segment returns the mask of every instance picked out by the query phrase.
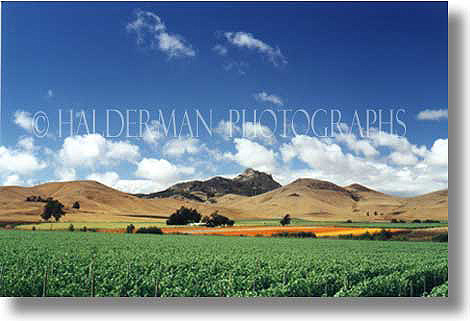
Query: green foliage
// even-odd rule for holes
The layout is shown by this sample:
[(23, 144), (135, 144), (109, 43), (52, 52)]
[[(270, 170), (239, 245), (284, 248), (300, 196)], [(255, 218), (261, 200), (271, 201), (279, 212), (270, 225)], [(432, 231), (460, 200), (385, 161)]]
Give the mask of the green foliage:
[(213, 212), (209, 217), (205, 215), (201, 221), (201, 222), (206, 223), (207, 227), (226, 226), (232, 226), (234, 225), (234, 221), (229, 219), (228, 217), (218, 214), (218, 211)]
[(368, 232), (358, 235), (354, 235), (350, 234), (346, 235), (339, 235), (338, 238), (341, 239), (363, 240), (381, 240), (381, 241), (390, 239), (393, 237), (393, 233), (384, 229), (383, 229), (378, 233), (376, 233), (372, 234)]
[(149, 226), (151, 227), (142, 227), (136, 230), (136, 233), (145, 234), (163, 234), (162, 230), (160, 228), (156, 227), (155, 227)]
[(41, 215), (41, 218), (47, 221), (53, 216), (56, 222), (66, 213), (63, 211), (64, 205), (57, 200), (49, 199), (48, 200), (45, 206)]
[(441, 233), (443, 234), (439, 234), (432, 237), (432, 241), (435, 242), (448, 242), (448, 233)]
[(289, 225), (291, 222), (291, 218), (289, 214), (286, 214), (280, 221), (280, 223), (282, 226)]
[(129, 224), (131, 225), (127, 225), (126, 229), (126, 233), (134, 233), (135, 227), (133, 224)]
[(186, 225), (192, 223), (196, 223), (200, 222), (201, 218), (201, 214), (194, 209), (182, 206), (180, 209), (179, 209), (169, 217), (167, 221), (167, 225)]
[(49, 232), (36, 233), (14, 230), (0, 230), (0, 238), (2, 242), (0, 295), (8, 297), (52, 296), (147, 297), (204, 297), (225, 296), (229, 297), (336, 296), (434, 296), (447, 295), (448, 263), (448, 244), (429, 242), (390, 242), (287, 238), (265, 238), (205, 236), (167, 235), (163, 237), (150, 237), (126, 234)]
[(275, 233), (271, 236), (276, 237), (280, 237), (299, 238), (316, 238), (316, 237), (315, 233), (311, 232), (306, 232), (300, 231), (302, 232), (285, 232)]

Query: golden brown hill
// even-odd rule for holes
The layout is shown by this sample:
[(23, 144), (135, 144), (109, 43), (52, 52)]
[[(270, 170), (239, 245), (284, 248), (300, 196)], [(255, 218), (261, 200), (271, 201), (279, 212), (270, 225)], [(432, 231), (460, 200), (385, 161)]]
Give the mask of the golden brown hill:
[[(222, 213), (233, 216), (240, 214), (233, 210), (228, 213), (225, 209), (201, 203), (175, 199), (165, 199), (145, 200), (114, 189), (94, 181), (73, 181), (69, 182), (60, 182), (48, 183), (32, 187), (18, 187), (14, 186), (0, 187), (0, 222), (38, 222), (44, 203), (40, 202), (29, 202), (25, 199), (30, 196), (40, 196), (44, 199), (51, 197), (58, 200), (64, 204), (67, 213), (61, 220), (65, 222), (84, 222), (93, 221), (97, 222), (114, 221), (149, 221), (163, 217), (167, 217), (176, 209), (182, 206), (195, 207), (204, 214), (209, 214), (216, 210)], [(75, 201), (79, 202), (81, 210), (75, 210), (71, 208)]]
[[(448, 219), (448, 194), (447, 190), (410, 198), (403, 198), (387, 195), (358, 184), (342, 187), (330, 182), (312, 179), (298, 179), (289, 184), (256, 196), (246, 196), (230, 194), (215, 198), (210, 202), (201, 202), (184, 199), (170, 198), (143, 199), (114, 189), (94, 181), (53, 182), (32, 187), (0, 187), (0, 222), (38, 222), (44, 203), (38, 202), (27, 202), (26, 198), (30, 196), (52, 197), (63, 203), (67, 213), (61, 221), (70, 222), (129, 222), (158, 221), (168, 216), (178, 208), (184, 206), (195, 208), (204, 215), (208, 215), (217, 210), (220, 214), (225, 215), (235, 220), (251, 218), (279, 218), (288, 213), (293, 217), (312, 220), (331, 221), (344, 221), (350, 219), (354, 221), (375, 221), (397, 219), (409, 220), (418, 219)], [(80, 210), (70, 209), (75, 201), (80, 202)]]

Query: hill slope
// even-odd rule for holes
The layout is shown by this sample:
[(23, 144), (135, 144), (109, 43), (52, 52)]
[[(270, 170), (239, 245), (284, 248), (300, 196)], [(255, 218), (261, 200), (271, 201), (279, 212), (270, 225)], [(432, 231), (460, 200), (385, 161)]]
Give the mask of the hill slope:
[[(51, 197), (65, 204), (66, 216), (61, 220), (67, 222), (116, 222), (161, 221), (182, 206), (195, 208), (204, 215), (217, 211), (233, 219), (279, 218), (288, 212), (293, 217), (312, 220), (335, 221), (353, 220), (358, 221), (375, 221), (397, 219), (409, 220), (418, 219), (436, 219), (443, 220), (448, 218), (448, 190), (440, 191), (411, 198), (403, 198), (387, 195), (358, 184), (342, 187), (330, 182), (312, 179), (298, 179), (285, 186), (281, 186), (268, 175), (250, 169), (225, 184), (226, 180), (218, 177), (200, 183), (190, 182), (175, 185), (167, 190), (176, 192), (168, 197), (140, 198), (114, 189), (94, 181), (81, 181), (48, 183), (32, 187), (0, 187), (0, 222), (38, 222), (44, 203), (38, 202), (27, 202), (25, 198), (32, 196)], [(258, 195), (248, 196), (228, 192), (236, 188), (237, 193), (250, 194), (250, 185), (253, 190), (252, 195), (264, 189), (270, 189), (278, 185), (279, 187)], [(201, 199), (196, 201), (180, 195), (180, 190), (197, 196)], [(80, 210), (70, 209), (75, 200), (80, 203)]]

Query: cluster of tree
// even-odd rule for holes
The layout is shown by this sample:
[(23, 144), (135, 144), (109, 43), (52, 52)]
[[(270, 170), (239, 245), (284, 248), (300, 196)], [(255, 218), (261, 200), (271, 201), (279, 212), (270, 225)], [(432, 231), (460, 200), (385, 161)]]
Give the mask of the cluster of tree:
[(413, 223), (440, 223), (440, 221), (438, 220), (427, 219), (425, 220), (416, 219), (411, 222)]
[(43, 198), (40, 196), (33, 196), (35, 195), (26, 197), (25, 201), (30, 202), (43, 202), (45, 203), (52, 199), (52, 197), (44, 198)]
[(48, 198), (47, 202), (44, 207), (42, 214), (41, 213), (41, 218), (46, 221), (53, 217), (54, 218), (56, 222), (64, 215), (65, 215), (65, 211), (63, 210), (64, 206), (64, 205), (57, 200), (49, 199)]
[(151, 227), (141, 227), (137, 229), (135, 233), (150, 234), (163, 234), (162, 230), (160, 228), (153, 226), (149, 226)]
[(232, 226), (234, 225), (234, 221), (225, 216), (218, 214), (218, 210), (209, 216), (204, 216), (201, 221), (201, 222), (207, 224), (205, 225), (209, 227), (224, 226)]
[(201, 214), (196, 210), (191, 208), (187, 208), (183, 206), (182, 207), (172, 214), (170, 216), (166, 222), (167, 225), (186, 225), (192, 223), (196, 223), (200, 222), (201, 218)]
[(392, 223), (406, 223), (406, 221), (405, 220), (401, 220), (393, 219), (389, 222)]
[(315, 233), (311, 232), (307, 232), (302, 231), (298, 232), (284, 232), (276, 233), (272, 234), (272, 237), (278, 237), (297, 238), (316, 238), (316, 237)]
[(280, 223), (282, 226), (289, 225), (291, 222), (291, 218), (289, 214), (286, 214), (280, 221)]

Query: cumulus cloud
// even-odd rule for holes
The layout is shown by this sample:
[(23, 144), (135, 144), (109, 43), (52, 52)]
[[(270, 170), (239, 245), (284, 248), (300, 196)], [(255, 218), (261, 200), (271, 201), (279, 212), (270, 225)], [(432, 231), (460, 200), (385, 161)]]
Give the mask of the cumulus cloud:
[(164, 145), (163, 152), (164, 154), (169, 156), (178, 157), (184, 154), (194, 154), (199, 152), (202, 148), (200, 144), (198, 139), (194, 138), (177, 138), (171, 140)]
[(46, 96), (48, 98), (52, 98), (54, 97), (54, 93), (52, 89), (48, 89)]
[[(359, 155), (353, 155), (342, 149), (335, 141), (322, 139), (314, 137), (300, 135), (291, 139), (289, 143), (283, 144), (280, 149), (282, 158), (285, 163), (289, 163), (296, 158), (309, 167), (296, 170), (288, 166), (282, 171), (278, 171), (285, 181), (289, 176), (293, 179), (300, 176), (328, 180), (340, 185), (345, 185), (353, 183), (360, 183), (383, 192), (404, 195), (415, 195), (447, 188), (447, 139), (437, 139), (430, 151), (423, 147), (418, 147), (399, 137), (385, 135), (381, 141), (378, 136), (369, 142), (373, 145), (374, 140), (381, 144), (390, 147), (390, 154), (371, 159), (362, 157), (363, 153)], [(396, 142), (401, 142), (405, 147), (400, 147)]]
[(148, 124), (144, 130), (142, 137), (142, 138), (146, 143), (150, 144), (154, 144), (163, 137), (161, 125), (162, 124), (158, 121), (154, 120)]
[(154, 13), (147, 11), (139, 10), (135, 11), (135, 19), (127, 24), (126, 29), (130, 32), (136, 33), (137, 39), (137, 43), (142, 46), (147, 46), (150, 48), (159, 50), (165, 54), (170, 58), (195, 56), (195, 51), (189, 43), (180, 35), (169, 32), (166, 26), (160, 17)]
[(443, 166), (447, 166), (448, 164), (448, 139), (437, 139), (434, 143), (431, 149), (429, 154), (427, 156), (427, 162), (432, 165)]
[(135, 175), (142, 178), (149, 179), (164, 185), (171, 183), (173, 183), (183, 176), (193, 174), (195, 170), (192, 167), (180, 166), (175, 165), (164, 159), (144, 158), (137, 165), (137, 169)]
[(357, 154), (361, 154), (367, 157), (373, 157), (378, 155), (379, 153), (375, 147), (368, 141), (363, 139), (357, 139), (356, 135), (350, 134), (339, 134), (335, 136), (336, 141), (345, 143), (349, 149), (353, 151)]
[(9, 174), (30, 175), (34, 172), (45, 168), (46, 164), (38, 158), (29, 150), (19, 150), (8, 148), (4, 146), (0, 146), (0, 174)]
[(90, 134), (81, 136), (79, 135), (67, 137), (64, 141), (62, 148), (59, 152), (59, 156), (62, 161), (64, 166), (69, 167), (94, 167), (98, 165), (113, 165), (121, 161), (136, 162), (140, 155), (138, 146), (132, 144), (128, 142), (119, 141), (115, 142), (106, 139), (102, 136), (98, 134)]
[(420, 120), (434, 120), (447, 119), (448, 117), (448, 111), (447, 109), (443, 109), (433, 110), (427, 109), (422, 111), (417, 115), (417, 119)]
[(243, 137), (259, 141), (265, 144), (274, 144), (276, 141), (274, 133), (272, 132), (270, 128), (259, 123), (251, 122), (245, 122), (242, 129)]
[(242, 48), (256, 51), (266, 56), (271, 63), (276, 66), (287, 64), (287, 60), (282, 53), (278, 47), (274, 48), (261, 40), (254, 37), (251, 33), (238, 31), (240, 32), (225, 32), (224, 36), (228, 43), (239, 48)]
[(236, 153), (225, 153), (224, 157), (228, 159), (236, 162), (241, 165), (245, 167), (250, 167), (258, 170), (270, 172), (274, 171), (276, 167), (276, 155), (274, 151), (270, 149), (268, 149), (262, 145), (245, 138), (237, 138), (233, 141), (235, 142)]
[(271, 103), (275, 105), (283, 105), (283, 101), (279, 96), (272, 94), (268, 94), (267, 92), (263, 91), (262, 92), (256, 93), (253, 95), (256, 100), (259, 101), (263, 102), (267, 102)]
[(3, 186), (18, 186), (25, 185), (24, 181), (17, 175), (15, 173), (14, 175), (10, 175), (5, 178), (3, 182)]
[(232, 138), (238, 133), (240, 132), (240, 127), (237, 126), (237, 125), (230, 121), (221, 120), (218, 124), (218, 125), (214, 130), (217, 134), (221, 135), (225, 140), (228, 140)]
[(69, 168), (61, 166), (60, 166), (56, 168), (54, 172), (57, 180), (60, 181), (71, 181), (76, 180), (76, 170), (73, 168)]
[(14, 123), (25, 130), (29, 132), (33, 132), (33, 120), (31, 115), (32, 114), (26, 111), (18, 110), (14, 113)]

